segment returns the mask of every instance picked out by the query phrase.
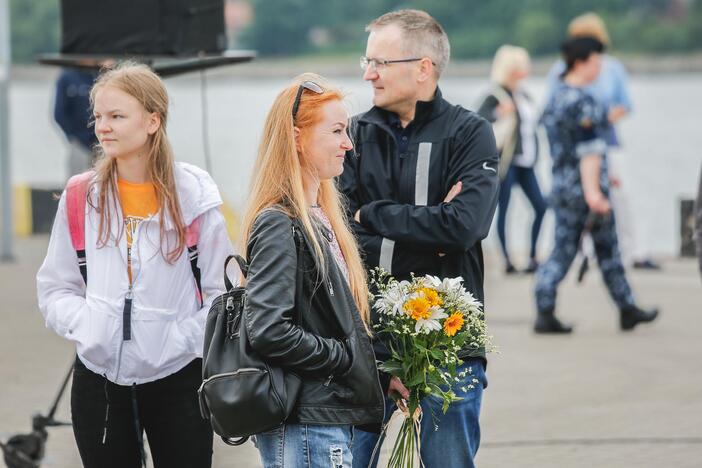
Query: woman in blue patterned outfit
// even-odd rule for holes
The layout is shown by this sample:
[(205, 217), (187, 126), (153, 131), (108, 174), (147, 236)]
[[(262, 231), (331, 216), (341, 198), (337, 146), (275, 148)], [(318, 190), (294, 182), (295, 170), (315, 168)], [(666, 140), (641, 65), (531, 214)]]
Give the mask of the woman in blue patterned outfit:
[[(613, 210), (617, 217), (617, 234), (620, 241), (621, 253), (624, 264), (639, 269), (657, 270), (661, 267), (651, 259), (650, 254), (641, 243), (637, 233), (634, 215), (631, 204), (632, 194), (626, 171), (622, 172), (627, 166), (623, 163), (630, 157), (621, 141), (619, 127), (622, 120), (632, 112), (632, 102), (629, 90), (629, 80), (626, 69), (620, 60), (608, 53), (602, 53), (602, 69), (596, 80), (587, 86), (587, 91), (606, 109), (608, 122), (603, 130), (603, 139), (607, 142), (608, 163), (612, 189), (610, 196)], [(611, 46), (608, 32), (604, 21), (597, 14), (590, 12), (574, 18), (568, 26), (568, 34), (569, 38), (584, 37), (592, 37), (603, 43), (605, 50)], [(547, 79), (547, 96), (551, 95), (558, 84), (560, 76), (565, 68), (565, 63), (560, 59), (550, 69)], [(588, 267), (588, 257), (592, 257), (592, 248), (583, 248), (584, 257), (580, 275), (583, 276)], [(590, 247), (590, 243), (582, 247)]]

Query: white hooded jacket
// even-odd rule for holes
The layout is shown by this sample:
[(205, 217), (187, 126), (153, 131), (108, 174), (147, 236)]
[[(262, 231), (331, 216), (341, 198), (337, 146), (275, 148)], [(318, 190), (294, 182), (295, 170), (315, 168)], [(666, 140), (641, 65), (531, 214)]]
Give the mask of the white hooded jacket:
[[(99, 217), (91, 203), (86, 203), (85, 244), (88, 278), (87, 290), (80, 272), (70, 237), (66, 209), (66, 192), (62, 193), (51, 235), (47, 255), (37, 274), (38, 303), (48, 327), (75, 343), (78, 355), (87, 368), (120, 385), (140, 384), (153, 381), (175, 373), (202, 354), (204, 329), (207, 312), (214, 298), (224, 292), (223, 275), (224, 259), (233, 252), (223, 217), (218, 208), (223, 203), (216, 185), (206, 171), (185, 163), (175, 163), (175, 178), (184, 224), (189, 225), (199, 216), (198, 263), (205, 306), (201, 307), (196, 292), (196, 286), (186, 248), (174, 264), (169, 264), (162, 255), (159, 228), (160, 212), (140, 223), (134, 235), (132, 250), (133, 297), (131, 316), (131, 340), (123, 341), (123, 309), (129, 288), (126, 235), (121, 235), (117, 246), (113, 241), (101, 248), (97, 247)], [(173, 223), (167, 217), (165, 225), (167, 241), (164, 252), (176, 241)], [(113, 237), (123, 232), (123, 220), (119, 208), (112, 221)], [(96, 188), (87, 196), (96, 197)]]

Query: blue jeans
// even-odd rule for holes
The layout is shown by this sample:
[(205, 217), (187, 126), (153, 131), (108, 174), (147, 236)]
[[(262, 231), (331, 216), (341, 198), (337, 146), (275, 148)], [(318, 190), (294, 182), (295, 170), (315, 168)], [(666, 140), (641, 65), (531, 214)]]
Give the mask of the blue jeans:
[(541, 226), (547, 205), (542, 195), (536, 178), (534, 169), (511, 165), (501, 184), (499, 193), (497, 225), (498, 235), (505, 259), (509, 264), (511, 262), (507, 246), (506, 225), (506, 217), (510, 199), (512, 187), (515, 183), (518, 183), (532, 206), (535, 214), (531, 229), (530, 258), (534, 259), (536, 255), (536, 247)]
[(284, 424), (273, 430), (253, 436), (254, 444), (258, 448), (264, 468), (352, 468), (352, 457), (351, 448), (353, 436), (352, 425), (322, 425)]
[[(470, 358), (458, 369), (458, 373), (471, 366), (473, 372), (453, 387), (454, 392), (463, 399), (450, 405), (447, 413), (443, 415), (441, 399), (427, 396), (422, 403), (423, 416), (421, 426), (421, 456), (426, 468), (474, 468), (473, 460), (480, 444), (480, 431), (479, 420), (483, 391), (487, 383), (483, 361), (478, 358)], [(380, 447), (376, 452), (375, 456), (371, 463), (371, 457), (380, 435), (355, 429), (353, 448), (353, 468), (376, 468)], [(386, 403), (385, 423), (389, 420), (396, 408), (395, 403), (389, 399)], [(472, 378), (479, 380), (474, 389), (464, 392), (461, 388), (471, 383)], [(435, 431), (435, 423), (432, 412), (437, 419), (438, 430)]]

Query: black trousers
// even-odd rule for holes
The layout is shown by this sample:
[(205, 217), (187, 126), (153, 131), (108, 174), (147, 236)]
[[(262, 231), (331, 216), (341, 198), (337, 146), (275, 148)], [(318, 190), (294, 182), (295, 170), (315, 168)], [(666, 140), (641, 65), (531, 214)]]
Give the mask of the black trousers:
[(74, 434), (84, 467), (89, 468), (141, 468), (141, 436), (145, 430), (154, 468), (211, 468), (213, 435), (210, 425), (200, 415), (197, 391), (202, 379), (202, 359), (196, 359), (176, 373), (156, 381), (134, 386), (119, 386), (88, 370), (77, 357), (74, 368), (71, 398), (71, 408)]

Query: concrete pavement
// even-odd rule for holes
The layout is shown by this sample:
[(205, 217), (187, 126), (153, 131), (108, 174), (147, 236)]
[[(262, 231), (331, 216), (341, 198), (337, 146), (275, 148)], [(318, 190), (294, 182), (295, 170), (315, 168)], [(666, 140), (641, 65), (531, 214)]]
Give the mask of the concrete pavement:
[[(497, 259), (488, 254), (486, 284), (488, 325), (501, 352), (490, 357), (488, 371), (489, 387), (485, 394), (482, 422), (483, 443), (477, 461), (480, 468), (525, 467), (553, 468), (608, 467), (702, 467), (702, 319), (702, 284), (693, 260), (668, 259), (661, 273), (631, 272), (630, 277), (640, 304), (659, 304), (663, 310), (659, 321), (629, 333), (619, 332), (616, 312), (604, 289), (597, 269), (590, 271), (584, 285), (577, 286), (572, 275), (566, 279), (559, 295), (559, 315), (577, 325), (574, 335), (565, 337), (536, 336), (530, 331), (533, 316), (532, 277), (526, 276), (504, 277)], [(17, 240), (17, 262), (0, 265), (0, 296), (2, 300), (0, 330), (0, 439), (29, 430), (31, 413), (46, 411), (72, 358), (72, 346), (46, 329), (36, 305), (34, 275), (44, 255), (48, 238), (43, 236)], [(70, 427), (50, 429), (44, 466), (56, 468), (80, 467), (80, 463)], [(259, 467), (258, 454), (252, 444), (230, 448), (219, 442), (215, 444), (214, 467)], [(68, 398), (64, 397), (59, 412), (60, 418), (69, 419)]]

